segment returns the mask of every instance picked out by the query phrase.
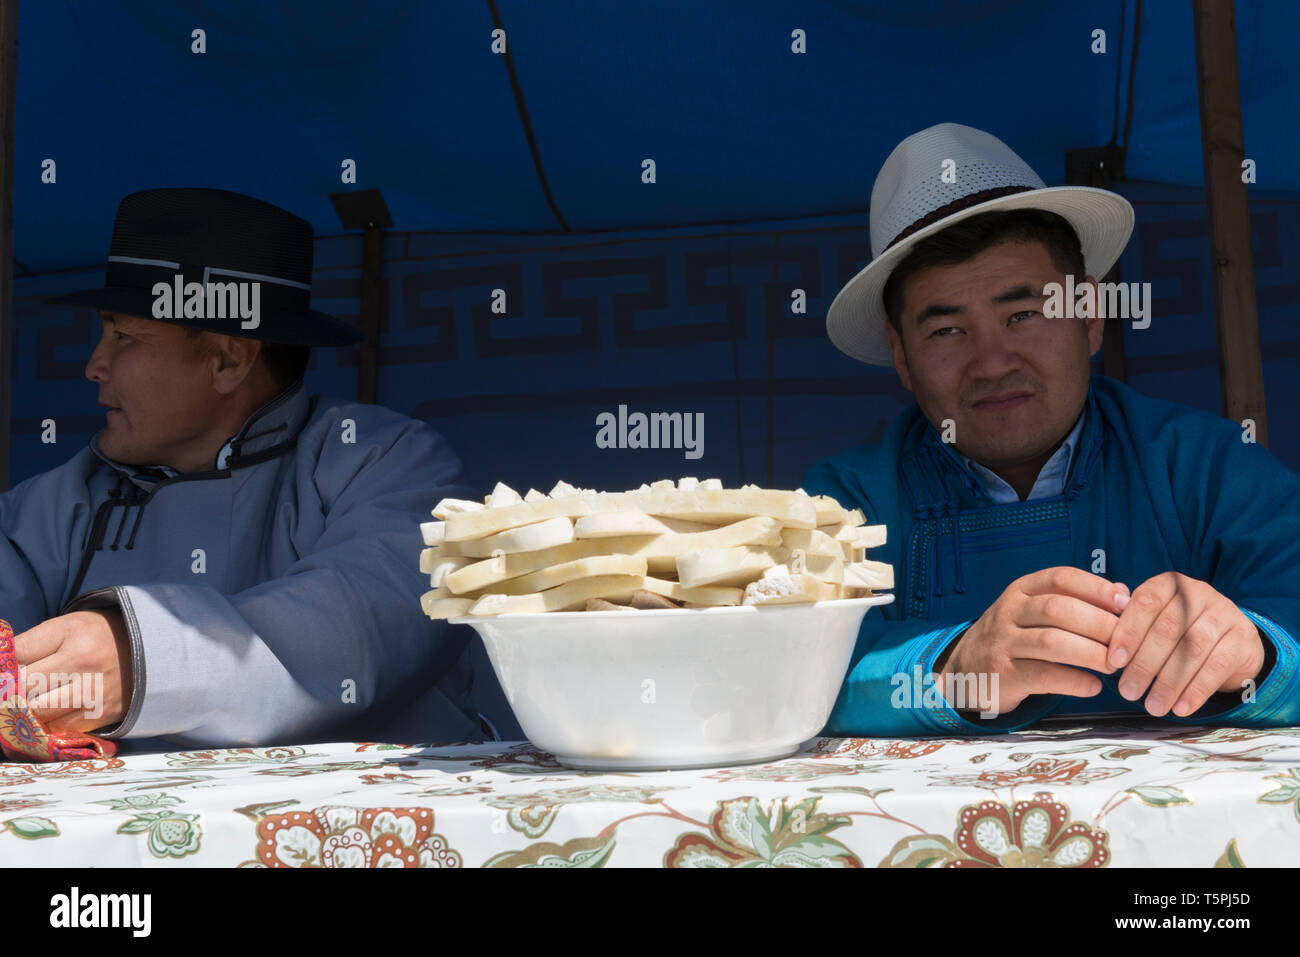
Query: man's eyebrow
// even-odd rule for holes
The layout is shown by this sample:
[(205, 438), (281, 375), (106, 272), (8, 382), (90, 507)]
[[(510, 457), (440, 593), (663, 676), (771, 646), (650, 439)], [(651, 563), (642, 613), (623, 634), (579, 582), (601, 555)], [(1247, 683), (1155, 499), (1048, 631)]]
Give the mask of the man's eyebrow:
[(945, 316), (965, 311), (964, 307), (944, 304), (930, 304), (920, 311), (916, 318), (916, 325), (921, 326), (930, 318)]
[(1022, 284), (1006, 290), (993, 298), (991, 303), (998, 304), (1029, 299), (1040, 299), (1045, 298), (1045, 294), (1036, 292), (1027, 284)]

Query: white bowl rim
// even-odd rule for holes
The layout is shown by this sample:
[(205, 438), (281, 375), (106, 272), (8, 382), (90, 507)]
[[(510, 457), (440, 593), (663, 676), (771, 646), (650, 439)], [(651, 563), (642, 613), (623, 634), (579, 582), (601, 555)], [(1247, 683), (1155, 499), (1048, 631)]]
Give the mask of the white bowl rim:
[[(672, 616), (681, 617), (683, 613), (712, 615), (770, 613), (780, 610), (786, 610), (863, 605), (868, 607), (893, 603), (895, 595), (891, 592), (877, 594), (860, 598), (766, 605), (715, 606), (704, 608), (640, 609), (631, 610), (639, 617)], [(627, 619), (630, 612), (609, 610), (530, 613), (512, 613), (484, 616), (463, 615), (448, 619), (448, 624), (466, 624), (473, 625), (493, 621), (526, 622), (530, 621), (587, 620), (616, 616)]]

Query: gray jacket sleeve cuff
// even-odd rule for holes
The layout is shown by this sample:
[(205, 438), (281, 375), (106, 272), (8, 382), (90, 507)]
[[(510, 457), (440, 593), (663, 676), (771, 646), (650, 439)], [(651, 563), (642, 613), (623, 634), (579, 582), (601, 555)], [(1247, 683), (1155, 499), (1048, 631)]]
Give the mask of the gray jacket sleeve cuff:
[(98, 736), (111, 739), (121, 739), (128, 735), (137, 721), (145, 695), (146, 675), (144, 649), (139, 626), (125, 588), (118, 586), (112, 586), (91, 591), (69, 602), (62, 613), (113, 607), (119, 609), (130, 637), (132, 660), (132, 695), (122, 719), (113, 725), (90, 732)]

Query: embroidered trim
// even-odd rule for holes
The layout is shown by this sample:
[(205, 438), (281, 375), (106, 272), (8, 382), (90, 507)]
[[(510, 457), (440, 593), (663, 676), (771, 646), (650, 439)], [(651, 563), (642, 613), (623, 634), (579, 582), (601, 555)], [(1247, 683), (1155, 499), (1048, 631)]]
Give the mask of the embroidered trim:
[[(943, 560), (942, 551), (937, 544), (940, 538), (952, 535), (952, 517), (937, 517), (917, 521), (910, 531), (906, 562), (910, 572), (906, 579), (906, 592), (903, 601), (907, 606), (906, 618), (930, 619), (943, 617), (941, 608), (932, 610), (934, 598), (943, 597), (938, 588), (939, 566)], [(974, 552), (997, 549), (1002, 543), (997, 540), (982, 542), (980, 533), (996, 530), (1035, 525), (1062, 531), (1068, 536), (1068, 510), (1059, 497), (969, 510), (960, 513), (960, 534), (966, 536), (968, 544), (984, 546), (970, 549)], [(931, 564), (936, 564), (935, 581), (930, 580)]]

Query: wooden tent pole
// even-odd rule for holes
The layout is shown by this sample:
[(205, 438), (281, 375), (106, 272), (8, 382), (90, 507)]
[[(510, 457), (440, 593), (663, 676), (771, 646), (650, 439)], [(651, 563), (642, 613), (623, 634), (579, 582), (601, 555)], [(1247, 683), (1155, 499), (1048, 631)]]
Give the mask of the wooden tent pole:
[(13, 175), (18, 8), (18, 0), (0, 0), (0, 491), (8, 491), (10, 474), (11, 404), (11, 387), (13, 368), (13, 278), (14, 274), (13, 219)]
[(1208, 211), (1215, 296), (1223, 415), (1234, 421), (1254, 420), (1256, 441), (1267, 445), (1266, 407), (1255, 290), (1247, 188), (1242, 178), (1245, 155), (1238, 74), (1237, 45), (1232, 0), (1194, 0), (1194, 19), (1197, 75), (1203, 152), (1204, 181)]

